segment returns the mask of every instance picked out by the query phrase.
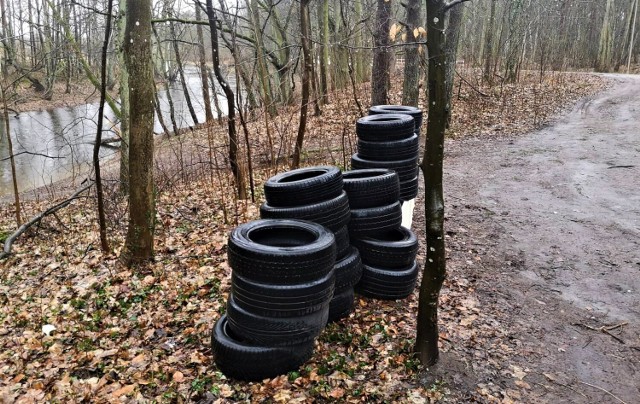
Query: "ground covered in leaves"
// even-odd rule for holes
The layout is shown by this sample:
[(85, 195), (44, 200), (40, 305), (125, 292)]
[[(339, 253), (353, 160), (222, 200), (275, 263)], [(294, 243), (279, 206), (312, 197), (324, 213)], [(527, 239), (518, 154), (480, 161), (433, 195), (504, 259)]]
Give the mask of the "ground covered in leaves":
[[(438, 369), (424, 369), (412, 354), (416, 326), (417, 292), (406, 301), (384, 302), (358, 297), (355, 312), (348, 318), (327, 327), (318, 340), (313, 358), (297, 371), (258, 383), (245, 383), (227, 379), (214, 365), (209, 345), (211, 327), (224, 311), (230, 285), (230, 269), (226, 263), (226, 237), (233, 226), (257, 218), (263, 180), (284, 168), (297, 127), (297, 111), (293, 108), (275, 119), (255, 116), (246, 129), (252, 157), (255, 201), (236, 201), (226, 166), (223, 128), (209, 128), (160, 141), (156, 166), (158, 180), (156, 262), (131, 270), (121, 267), (117, 258), (125, 235), (126, 201), (118, 195), (116, 182), (107, 182), (107, 212), (113, 253), (100, 253), (93, 193), (76, 200), (67, 208), (48, 218), (17, 241), (12, 255), (1, 263), (0, 284), (0, 396), (4, 402), (141, 401), (174, 402), (434, 402), (441, 401), (466, 402), (517, 401), (527, 396), (528, 385), (523, 379), (526, 370), (515, 362), (506, 368), (496, 362), (528, 352), (498, 320), (509, 312), (481, 313), (474, 274), (469, 270), (487, 251), (468, 247), (463, 228), (449, 232), (449, 274), (441, 299), (441, 336), (442, 362)], [(455, 88), (451, 138), (485, 138), (522, 133), (548, 122), (553, 116), (579, 98), (600, 90), (606, 82), (592, 75), (548, 74), (541, 82), (535, 73), (523, 78), (521, 84), (486, 86), (470, 70)], [(333, 96), (320, 117), (310, 118), (304, 161), (307, 165), (323, 163), (347, 167), (355, 142), (354, 123), (366, 101), (367, 87), (362, 87), (357, 100), (349, 90)], [(31, 193), (24, 205), (28, 218), (54, 203), (46, 193)], [(0, 235), (3, 239), (14, 230), (12, 204), (6, 203), (0, 207)], [(466, 376), (470, 368), (486, 369), (480, 385)], [(424, 221), (419, 214), (413, 228), (420, 236)], [(63, 198), (63, 186), (50, 196)]]

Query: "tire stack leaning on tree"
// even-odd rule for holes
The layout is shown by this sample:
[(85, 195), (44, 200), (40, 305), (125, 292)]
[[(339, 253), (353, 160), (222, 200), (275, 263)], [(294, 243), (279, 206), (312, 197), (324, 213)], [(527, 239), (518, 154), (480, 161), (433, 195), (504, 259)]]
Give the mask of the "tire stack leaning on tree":
[(216, 323), (212, 331), (212, 348), (217, 366), (225, 375), (240, 380), (255, 381), (273, 377), (297, 369), (312, 356), (315, 339), (326, 326), (335, 283), (334, 269), (336, 253), (335, 238), (332, 232), (318, 224), (297, 220), (268, 219), (250, 222), (242, 225), (231, 232), (228, 243), (228, 262), (232, 269), (231, 292), (227, 301), (227, 312)]
[(318, 166), (298, 169), (276, 175), (266, 181), (264, 187), (266, 202), (260, 207), (261, 218), (282, 218), (307, 220), (324, 226), (335, 233), (337, 251), (337, 260), (335, 264), (335, 277), (336, 281), (334, 295), (331, 301), (329, 313), (329, 321), (335, 321), (347, 316), (352, 310), (354, 301), (353, 286), (358, 282), (362, 270), (362, 266), (358, 251), (350, 246), (348, 230), (347, 225), (350, 219), (349, 201), (343, 189), (342, 172), (335, 166)]
[(400, 185), (397, 173), (389, 169), (364, 169), (343, 172), (344, 189), (348, 196), (351, 210), (351, 218), (349, 229), (351, 243), (359, 250), (363, 265), (361, 280), (355, 287), (355, 291), (367, 297), (389, 300), (403, 299), (409, 296), (414, 290), (419, 270), (416, 260), (418, 241), (412, 231), (401, 226), (402, 214), (399, 198), (400, 192)]

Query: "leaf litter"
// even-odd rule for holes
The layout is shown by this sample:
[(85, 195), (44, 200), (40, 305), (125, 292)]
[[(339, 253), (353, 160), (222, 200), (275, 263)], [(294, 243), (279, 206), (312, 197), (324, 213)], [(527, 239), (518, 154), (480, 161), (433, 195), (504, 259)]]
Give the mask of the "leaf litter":
[[(527, 369), (508, 362), (515, 355), (526, 355), (521, 344), (497, 321), (511, 309), (505, 306), (502, 312), (484, 310), (475, 293), (475, 279), (468, 269), (480, 264), (487, 251), (467, 249), (454, 234), (447, 235), (448, 249), (463, 252), (448, 260), (448, 277), (441, 294), (440, 329), (443, 364), (453, 350), (465, 361), (453, 374), (441, 374), (422, 367), (412, 353), (416, 329), (417, 291), (405, 301), (386, 302), (357, 297), (355, 310), (350, 317), (328, 326), (316, 342), (314, 356), (298, 370), (263, 382), (248, 383), (227, 379), (214, 365), (210, 348), (210, 329), (223, 313), (230, 288), (231, 270), (226, 262), (226, 237), (237, 224), (258, 218), (262, 181), (282, 169), (283, 156), (288, 155), (297, 124), (297, 111), (291, 107), (266, 124), (263, 116), (248, 124), (253, 141), (256, 202), (235, 200), (230, 174), (214, 168), (225, 166), (224, 127), (204, 130), (162, 140), (158, 146), (156, 257), (153, 263), (130, 270), (121, 266), (117, 258), (125, 236), (126, 205), (113, 184), (108, 191), (107, 208), (113, 254), (101, 253), (93, 196), (75, 201), (55, 218), (50, 217), (15, 243), (13, 255), (1, 263), (0, 286), (0, 374), (0, 397), (3, 402), (144, 402), (332, 402), (516, 402), (528, 397)], [(486, 97), (464, 83), (455, 86), (453, 123), (448, 136), (492, 137), (505, 133), (523, 133), (542, 124), (579, 98), (599, 90), (607, 84), (597, 76), (550, 74), (540, 86), (533, 73), (520, 84), (481, 88)], [(351, 93), (345, 90), (324, 108), (322, 117), (310, 117), (305, 159), (307, 164), (335, 164), (344, 169), (355, 146), (354, 123), (359, 114)], [(25, 211), (34, 214), (53, 202), (39, 197), (25, 200)], [(511, 380), (507, 383), (476, 382), (467, 376), (475, 371)], [(2, 204), (1, 230), (11, 231), (12, 206)], [(391, 96), (398, 103), (402, 87), (396, 80)], [(369, 89), (363, 85), (358, 95), (364, 100)], [(424, 257), (424, 244), (418, 257)]]

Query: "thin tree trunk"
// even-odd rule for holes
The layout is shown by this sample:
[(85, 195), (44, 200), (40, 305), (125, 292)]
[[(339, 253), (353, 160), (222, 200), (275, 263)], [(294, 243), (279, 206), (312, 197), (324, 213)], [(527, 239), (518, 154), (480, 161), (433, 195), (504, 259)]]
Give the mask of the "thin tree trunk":
[(612, 51), (612, 44), (613, 40), (612, 33), (612, 11), (614, 0), (607, 0), (603, 22), (603, 24), (600, 33), (599, 46), (595, 69), (599, 72), (605, 72), (609, 71), (611, 67)]
[(311, 72), (311, 66), (312, 62), (311, 58), (310, 39), (310, 25), (308, 8), (310, 0), (300, 0), (300, 19), (301, 39), (304, 62), (302, 82), (302, 95), (300, 115), (300, 119), (291, 167), (293, 169), (300, 167), (300, 159), (306, 128), (308, 106), (309, 100)]
[(135, 263), (147, 261), (153, 257), (155, 218), (155, 206), (153, 172), (154, 141), (153, 137), (155, 86), (153, 74), (151, 43), (151, 18), (152, 0), (127, 0), (127, 19), (124, 45), (126, 66), (129, 72), (130, 104), (130, 118), (129, 219), (128, 230), (122, 257), (126, 265), (130, 266)]
[(446, 92), (447, 102), (445, 107), (446, 109), (446, 129), (450, 127), (452, 117), (451, 108), (451, 99), (453, 88), (456, 65), (457, 54), (460, 36), (462, 21), (464, 13), (464, 4), (460, 4), (449, 11), (447, 18), (446, 42), (444, 48), (446, 59), (445, 68), (446, 66)]
[(429, 60), (428, 73), (428, 92), (429, 108), (425, 150), (421, 166), (424, 178), (425, 192), (426, 244), (427, 250), (419, 296), (417, 332), (415, 350), (420, 361), (426, 366), (430, 366), (438, 362), (438, 298), (446, 273), (446, 262), (444, 228), (443, 168), (444, 146), (444, 136), (446, 127), (448, 100), (446, 83), (447, 65), (446, 47), (444, 2), (440, 0), (427, 0), (427, 31)]
[(638, 7), (638, 0), (634, 0), (633, 5), (634, 12), (633, 17), (633, 21), (631, 25), (631, 33), (629, 41), (629, 47), (626, 71), (628, 75), (630, 72), (630, 67), (633, 48), (635, 36), (635, 27), (637, 19)]
[(257, 0), (251, 0), (250, 4), (251, 10), (252, 25), (255, 41), (256, 60), (260, 83), (264, 107), (272, 118), (277, 116), (277, 110), (273, 101), (270, 76), (266, 64), (264, 50), (264, 44), (262, 34), (262, 27), (260, 21), (259, 8)]
[(188, 89), (187, 83), (185, 78), (182, 60), (175, 30), (175, 24), (172, 22), (170, 22), (170, 29), (177, 67), (179, 76), (188, 110), (193, 122), (196, 126), (198, 123), (198, 119), (194, 109)]
[(238, 160), (238, 143), (235, 122), (235, 101), (233, 91), (223, 76), (220, 68), (219, 49), (217, 29), (217, 19), (215, 11), (212, 4), (212, 0), (206, 0), (206, 7), (211, 36), (213, 65), (216, 77), (226, 96), (228, 108), (228, 115), (229, 159), (233, 176), (236, 182), (238, 198), (242, 200), (247, 199), (246, 184), (243, 173)]
[[(405, 58), (402, 105), (418, 106), (419, 92), (420, 66), (419, 47), (416, 43), (421, 37), (417, 29), (420, 25), (421, 4), (422, 0), (409, 0), (406, 4), (406, 15), (407, 31), (405, 51)], [(418, 33), (415, 36), (414, 32)]]
[(319, 68), (320, 70), (320, 100), (323, 105), (327, 104), (329, 101), (328, 91), (327, 66), (329, 62), (329, 0), (322, 0), (322, 4), (318, 8), (318, 19), (320, 27), (320, 45), (318, 49), (320, 64)]
[[(164, 52), (163, 54), (162, 46), (158, 45), (157, 49), (160, 60), (161, 65), (163, 69), (163, 84), (169, 107), (170, 119), (175, 136), (179, 134), (179, 130), (175, 116), (175, 110), (171, 93), (169, 84), (169, 80), (164, 69), (165, 63)], [(157, 43), (160, 44), (161, 40), (154, 25), (152, 28)], [(161, 107), (162, 106), (158, 105), (158, 111), (161, 111)]]
[(105, 34), (102, 51), (101, 80), (101, 92), (98, 115), (96, 138), (93, 151), (93, 162), (95, 174), (95, 178), (97, 199), (97, 208), (101, 246), (103, 252), (108, 253), (110, 249), (107, 238), (107, 234), (103, 192), (99, 154), (102, 141), (102, 136), (104, 112), (104, 107), (106, 96), (106, 84), (107, 60), (109, 40), (111, 33), (111, 14), (113, 7), (113, 0), (108, 0)]
[(490, 84), (493, 82), (493, 76), (494, 72), (493, 67), (494, 66), (493, 59), (493, 43), (495, 18), (496, 8), (496, 4), (497, 0), (489, 0), (491, 4), (489, 22), (485, 29), (486, 34), (485, 38), (484, 55), (484, 66), (483, 77), (486, 82)]
[(22, 223), (21, 212), (21, 206), (17, 180), (16, 167), (11, 136), (10, 123), (5, 89), (3, 85), (0, 85), (0, 89), (2, 98), (4, 121), (5, 126), (4, 131), (7, 137), (7, 143), (10, 161), (12, 176), (12, 182), (14, 194), (14, 199), (17, 227), (20, 227)]
[[(208, 78), (208, 69), (206, 63), (206, 54), (205, 50), (202, 26), (199, 23), (196, 28), (198, 41), (198, 51), (200, 70), (202, 85), (203, 100), (205, 111), (205, 121), (209, 122), (214, 120), (211, 104), (210, 86)], [(197, 3), (195, 7), (196, 13), (196, 20), (201, 21), (201, 10)]]
[(390, 80), (390, 53), (389, 48), (390, 40), (389, 35), (390, 31), (391, 11), (391, 2), (387, 0), (377, 0), (376, 26), (374, 32), (375, 47), (374, 52), (371, 85), (371, 105), (380, 105), (389, 104), (388, 95)]

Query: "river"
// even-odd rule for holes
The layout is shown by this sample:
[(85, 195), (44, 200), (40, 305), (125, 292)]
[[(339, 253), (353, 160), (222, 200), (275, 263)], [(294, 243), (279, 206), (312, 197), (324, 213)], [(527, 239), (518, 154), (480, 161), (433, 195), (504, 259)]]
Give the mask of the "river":
[[(61, 179), (72, 177), (90, 170), (97, 127), (98, 103), (66, 107), (40, 111), (24, 112), (17, 115), (11, 114), (9, 120), (16, 165), (16, 170), (19, 190), (24, 191), (48, 185)], [(0, 120), (0, 198), (13, 193), (12, 176), (4, 120)], [(205, 117), (204, 104), (199, 73), (194, 67), (187, 67), (185, 71), (189, 93), (199, 122), (203, 122)], [(193, 125), (181, 85), (177, 81), (170, 88), (177, 125), (181, 128)], [(105, 111), (103, 139), (117, 136), (111, 129), (117, 123), (111, 109), (105, 105)], [(161, 109), (166, 125), (171, 129), (168, 98), (165, 90), (159, 90), (158, 95)], [(118, 154), (117, 148), (101, 147), (101, 159), (108, 159)], [(223, 115), (227, 113), (226, 100), (223, 94), (217, 94)], [(161, 133), (162, 129), (156, 116), (154, 132)], [(235, 88), (235, 81), (230, 77), (230, 85)]]

